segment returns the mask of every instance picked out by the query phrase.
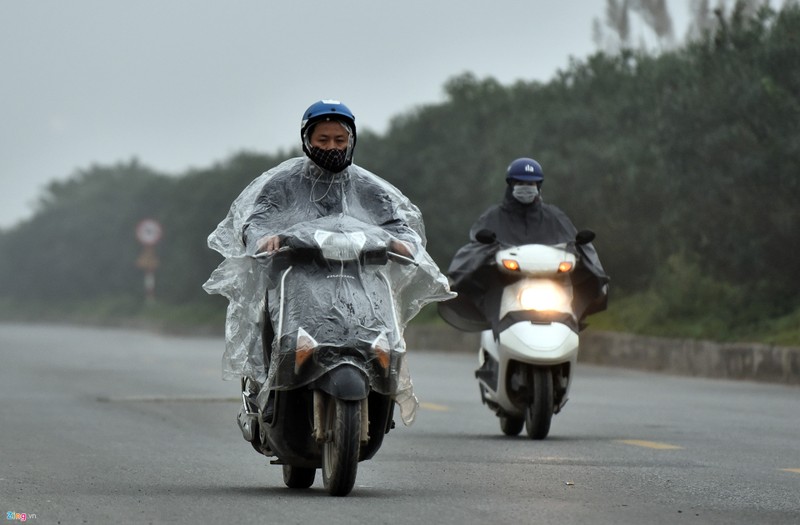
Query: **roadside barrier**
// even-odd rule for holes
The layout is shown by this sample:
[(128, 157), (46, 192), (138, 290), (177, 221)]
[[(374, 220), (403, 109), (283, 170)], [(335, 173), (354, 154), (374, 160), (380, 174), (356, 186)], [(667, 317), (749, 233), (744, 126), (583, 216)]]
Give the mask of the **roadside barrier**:
[[(800, 385), (800, 347), (784, 347), (758, 343), (719, 343), (711, 341), (643, 336), (624, 333), (597, 331), (590, 328), (581, 333), (581, 348), (578, 362), (690, 376), (755, 381), (795, 385)], [(408, 350), (431, 350), (476, 353), (476, 362), (479, 343), (479, 334), (461, 332), (445, 325), (416, 325), (412, 323), (404, 332)]]

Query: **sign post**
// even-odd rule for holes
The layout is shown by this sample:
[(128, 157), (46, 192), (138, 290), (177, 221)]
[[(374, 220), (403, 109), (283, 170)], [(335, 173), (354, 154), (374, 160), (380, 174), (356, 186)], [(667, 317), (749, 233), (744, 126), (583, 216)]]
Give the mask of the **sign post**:
[(155, 272), (159, 265), (159, 260), (154, 248), (162, 238), (163, 230), (159, 222), (153, 219), (146, 218), (140, 221), (137, 225), (135, 231), (137, 240), (142, 244), (143, 249), (136, 262), (137, 266), (145, 272), (144, 281), (145, 294), (148, 301), (153, 301), (155, 298)]

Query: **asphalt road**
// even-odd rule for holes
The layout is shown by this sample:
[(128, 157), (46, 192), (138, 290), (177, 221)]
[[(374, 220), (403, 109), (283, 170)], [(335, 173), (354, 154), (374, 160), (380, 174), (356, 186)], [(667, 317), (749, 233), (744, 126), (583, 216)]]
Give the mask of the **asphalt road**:
[(285, 488), (280, 470), (243, 441), (235, 423), (238, 383), (220, 380), (221, 339), (165, 337), (142, 332), (67, 327), (0, 325), (0, 508), (8, 522), (55, 523), (168, 523), (483, 524), (555, 523), (562, 524), (752, 524), (800, 524), (800, 387), (675, 377), (583, 365), (578, 370), (569, 404), (554, 418), (550, 437), (543, 442), (502, 436), (496, 418), (480, 403), (474, 375), (475, 356), (411, 350), (410, 367), (422, 406), (415, 425), (392, 430), (374, 459), (360, 464), (355, 490), (346, 498), (332, 498), (323, 490), (320, 477), (306, 492)]

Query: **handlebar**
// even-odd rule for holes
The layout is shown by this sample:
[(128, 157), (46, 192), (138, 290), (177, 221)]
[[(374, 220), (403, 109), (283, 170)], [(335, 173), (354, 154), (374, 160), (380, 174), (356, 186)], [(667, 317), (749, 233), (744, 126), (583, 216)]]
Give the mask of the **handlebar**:
[[(382, 250), (369, 250), (361, 253), (357, 261), (362, 264), (385, 265), (387, 260), (391, 260), (404, 265), (410, 265), (419, 266), (419, 263), (412, 259), (396, 252), (392, 252), (386, 248)], [(285, 254), (288, 256), (301, 254), (303, 252), (307, 252), (312, 259), (315, 256), (319, 256), (322, 252), (319, 247), (299, 247), (293, 246), (289, 243), (272, 252), (258, 252), (250, 256), (257, 260), (266, 260), (273, 257)]]
[[(476, 232), (475, 237), (476, 241), (482, 244), (494, 244), (496, 243), (505, 248), (514, 246), (498, 239), (496, 233), (487, 229), (482, 229)], [(574, 239), (565, 243), (569, 246), (572, 245), (577, 246), (584, 245), (592, 242), (596, 236), (595, 232), (591, 230), (579, 230), (576, 234)]]

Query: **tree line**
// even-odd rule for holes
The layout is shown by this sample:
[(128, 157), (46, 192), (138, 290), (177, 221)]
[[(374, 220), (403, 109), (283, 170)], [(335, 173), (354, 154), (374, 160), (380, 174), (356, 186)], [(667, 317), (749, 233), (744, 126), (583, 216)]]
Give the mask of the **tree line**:
[[(790, 4), (779, 10), (717, 12), (717, 24), (682, 47), (655, 54), (626, 47), (614, 54), (599, 52), (583, 60), (573, 60), (549, 82), (518, 82), (507, 86), (466, 73), (446, 82), (444, 102), (424, 105), (395, 117), (385, 133), (360, 132), (355, 162), (395, 184), (424, 212), (430, 253), (444, 270), (479, 214), (502, 198), (506, 166), (515, 158), (528, 155), (541, 162), (545, 175), (543, 198), (565, 210), (577, 227), (597, 231), (596, 247), (612, 280), (614, 299), (638, 298), (648, 311), (638, 330), (681, 319), (703, 320), (721, 335), (800, 310), (800, 259), (794, 254), (800, 218), (797, 205), (800, 195), (800, 8)], [(205, 295), (200, 286), (221, 259), (206, 247), (206, 237), (225, 215), (232, 200), (256, 176), (290, 156), (301, 154), (297, 150), (263, 154), (242, 152), (212, 166), (170, 178), (135, 160), (108, 166), (92, 166), (46, 188), (33, 218), (0, 234), (0, 297), (12, 301), (75, 301), (113, 297), (141, 297), (142, 272), (134, 263), (141, 248), (133, 236), (133, 227), (145, 215), (161, 221), (166, 234), (159, 246), (158, 297), (167, 304), (225, 304)]]

